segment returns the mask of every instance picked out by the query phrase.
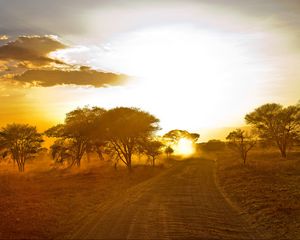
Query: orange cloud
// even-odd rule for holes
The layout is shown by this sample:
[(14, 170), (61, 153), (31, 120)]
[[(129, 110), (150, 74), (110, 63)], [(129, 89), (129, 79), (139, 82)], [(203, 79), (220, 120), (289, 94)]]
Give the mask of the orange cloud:
[(20, 36), (15, 41), (11, 41), (1, 46), (0, 47), (0, 80), (12, 83), (13, 82), (17, 84), (21, 83), (27, 86), (34, 86), (49, 87), (57, 85), (74, 85), (100, 87), (104, 87), (112, 85), (119, 85), (123, 83), (126, 77), (123, 75), (111, 73), (107, 73), (90, 69), (88, 66), (83, 66), (71, 65), (59, 60), (49, 57), (48, 54), (60, 49), (69, 47), (59, 41), (54, 37), (50, 36)]
[(125, 81), (126, 77), (122, 75), (112, 73), (108, 73), (100, 72), (93, 70), (91, 70), (85, 67), (81, 67), (80, 70), (62, 71), (64, 70), (29, 70), (24, 73), (20, 75), (15, 76), (14, 80), (24, 83), (28, 83), (34, 85), (45, 87), (49, 87), (57, 85), (82, 85), (98, 87), (104, 87), (112, 85), (120, 85)]
[(8, 40), (8, 36), (6, 35), (0, 35), (0, 41), (3, 41)]
[(63, 63), (57, 60), (52, 59), (47, 56), (50, 52), (60, 49), (66, 48), (67, 46), (52, 37), (48, 36), (20, 36), (15, 41), (11, 41), (1, 46), (0, 47), (0, 60), (8, 60), (27, 61), (32, 63), (37, 66), (46, 65), (50, 63)]

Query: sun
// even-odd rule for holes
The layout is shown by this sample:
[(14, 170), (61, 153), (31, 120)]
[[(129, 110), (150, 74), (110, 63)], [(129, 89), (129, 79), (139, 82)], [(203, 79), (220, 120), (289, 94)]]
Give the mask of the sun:
[(174, 145), (175, 154), (187, 156), (190, 155), (192, 155), (195, 151), (194, 143), (189, 139), (185, 138), (181, 138), (175, 146)]

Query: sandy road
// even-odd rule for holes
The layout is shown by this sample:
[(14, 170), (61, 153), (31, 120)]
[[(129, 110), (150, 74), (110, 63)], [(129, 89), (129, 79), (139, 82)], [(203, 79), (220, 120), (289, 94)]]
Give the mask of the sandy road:
[(124, 194), (118, 196), (110, 201), (100, 204), (93, 214), (83, 219), (79, 227), (66, 238), (105, 239), (185, 239), (189, 238), (206, 239), (253, 239), (258, 238), (257, 233), (247, 226), (243, 216), (231, 207), (224, 198), (216, 186), (214, 178), (214, 161), (198, 159), (191, 159), (179, 163), (157, 176), (130, 189)]

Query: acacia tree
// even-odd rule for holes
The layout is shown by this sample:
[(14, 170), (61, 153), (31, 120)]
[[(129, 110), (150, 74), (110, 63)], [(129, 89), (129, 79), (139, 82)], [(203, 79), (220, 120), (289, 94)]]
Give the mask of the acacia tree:
[(174, 153), (174, 149), (172, 147), (168, 146), (166, 147), (164, 152), (167, 154), (167, 158), (169, 159), (171, 154)]
[(184, 130), (174, 129), (176, 130), (172, 130), (165, 134), (163, 137), (166, 141), (171, 142), (176, 145), (181, 138), (185, 138), (190, 140), (195, 143), (199, 138), (201, 136), (197, 133), (191, 133), (185, 130)]
[(153, 168), (155, 165), (155, 161), (158, 156), (162, 153), (162, 147), (165, 145), (161, 142), (156, 140), (146, 140), (142, 142), (142, 150), (145, 155), (148, 156), (149, 159), (151, 159), (152, 164)]
[(67, 161), (70, 161), (72, 158), (71, 149), (70, 151), (71, 146), (70, 145), (66, 140), (62, 139), (58, 139), (51, 145), (50, 149), (51, 155), (55, 162), (55, 163), (59, 164), (63, 164)]
[(275, 143), (279, 150), (283, 158), (287, 158), (287, 151), (294, 141), (299, 137), (300, 125), (300, 106), (289, 106), (285, 108), (281, 105), (275, 103), (267, 104), (261, 106), (245, 116), (246, 123), (253, 125), (257, 129), (261, 139)]
[(168, 160), (169, 159), (171, 154), (175, 152), (174, 151), (173, 147), (176, 147), (181, 139), (187, 139), (191, 141), (194, 145), (196, 143), (200, 136), (198, 133), (191, 133), (185, 130), (174, 129), (163, 135), (163, 141), (167, 147), (166, 147), (164, 151), (167, 155)]
[[(104, 153), (110, 152), (108, 147), (107, 142), (104, 137), (104, 133), (98, 132), (97, 134), (97, 131), (93, 131), (91, 135), (90, 136), (91, 138), (87, 146), (87, 153), (90, 152), (96, 152), (98, 156), (99, 160), (103, 161), (104, 159)], [(95, 128), (97, 128), (96, 125)]]
[(39, 132), (38, 134), (36, 127), (25, 124), (8, 124), (7, 126), (1, 129), (0, 134), (0, 147), (3, 151), (4, 156), (9, 156), (18, 164), (18, 169), (21, 173), (25, 171), (25, 165), (26, 161), (33, 157), (42, 149), (41, 145), (43, 141), (42, 136)]
[(255, 145), (256, 143), (256, 141), (251, 134), (247, 133), (244, 131), (240, 129), (238, 129), (229, 133), (229, 135), (225, 138), (229, 141), (229, 145), (239, 154), (242, 159), (244, 164), (246, 164), (246, 161), (248, 153)]
[(141, 140), (149, 138), (159, 129), (158, 123), (159, 121), (156, 117), (148, 113), (136, 108), (117, 107), (117, 108), (112, 109), (103, 114), (99, 127), (100, 133), (104, 132), (105, 138), (109, 143), (116, 153), (119, 159), (131, 170), (132, 162), (132, 156), (137, 150)]
[(75, 164), (80, 167), (81, 160), (84, 154), (89, 150), (91, 144), (96, 144), (95, 135), (94, 136), (95, 129), (99, 122), (101, 117), (105, 112), (106, 110), (96, 107), (91, 108), (86, 107), (82, 108), (79, 108), (66, 114), (65, 124), (59, 124), (49, 129), (45, 132), (48, 137), (52, 137), (59, 138), (62, 144), (66, 142), (69, 143), (64, 146), (67, 147), (72, 159), (71, 166)]

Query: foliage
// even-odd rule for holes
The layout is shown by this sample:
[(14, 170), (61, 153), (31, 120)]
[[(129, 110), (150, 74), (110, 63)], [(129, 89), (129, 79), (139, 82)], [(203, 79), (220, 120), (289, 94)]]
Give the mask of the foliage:
[(38, 133), (36, 127), (30, 126), (26, 124), (17, 124), (9, 124), (5, 127), (1, 129), (0, 134), (0, 147), (2, 151), (4, 157), (10, 156), (17, 164), (20, 172), (24, 172), (25, 166), (26, 161), (35, 156), (41, 149), (41, 143), (43, 142), (42, 135)]
[(203, 150), (210, 151), (220, 151), (224, 150), (225, 146), (226, 146), (225, 142), (224, 142), (220, 140), (212, 139), (213, 140), (209, 140), (207, 143), (203, 144)]
[(174, 149), (170, 146), (169, 146), (165, 148), (165, 153), (167, 154), (167, 158), (169, 159), (171, 154), (174, 153)]
[(65, 140), (63, 139), (59, 139), (55, 141), (53, 145), (51, 145), (50, 149), (51, 155), (55, 162), (55, 163), (60, 164), (64, 164), (66, 161), (69, 162), (72, 160), (72, 145)]
[(152, 166), (155, 166), (155, 161), (157, 157), (158, 156), (162, 153), (162, 149), (164, 145), (162, 142), (155, 140), (144, 140), (141, 142), (142, 150), (143, 148), (143, 152), (152, 162)]
[(158, 123), (159, 121), (157, 118), (150, 114), (141, 110), (134, 108), (118, 107), (108, 111), (103, 115), (99, 129), (100, 133), (104, 133), (105, 138), (117, 154), (118, 158), (131, 170), (132, 155), (137, 151), (140, 144), (142, 140), (146, 139), (151, 138), (155, 131), (159, 129)]
[(300, 106), (289, 106), (284, 108), (280, 105), (275, 103), (265, 104), (261, 106), (245, 116), (246, 123), (253, 125), (258, 131), (259, 135), (263, 140), (267, 141), (271, 141), (276, 144), (276, 145), (280, 151), (282, 157), (285, 158), (287, 157), (287, 149), (292, 146), (293, 142), (296, 141), (299, 136), (300, 128)]
[(193, 141), (194, 143), (199, 139), (200, 135), (197, 133), (191, 133), (185, 130), (181, 130), (175, 129), (176, 130), (172, 130), (165, 134), (163, 137), (167, 142), (171, 142), (176, 145), (181, 138), (186, 138)]
[(65, 123), (57, 125), (49, 129), (45, 132), (48, 137), (53, 137), (58, 138), (62, 141), (57, 142), (58, 146), (54, 146), (54, 149), (59, 149), (65, 152), (67, 151), (63, 148), (68, 148), (68, 153), (72, 159), (71, 165), (75, 165), (80, 166), (80, 163), (83, 156), (91, 147), (91, 145), (98, 146), (100, 145), (98, 136), (95, 138), (95, 129), (99, 123), (101, 116), (107, 111), (103, 109), (96, 107), (91, 108), (85, 107), (83, 108), (79, 108), (73, 111), (69, 112), (66, 116)]
[(244, 164), (246, 163), (247, 155), (250, 150), (255, 146), (256, 142), (256, 141), (253, 136), (249, 133), (247, 133), (244, 131), (240, 129), (236, 129), (235, 131), (230, 132), (228, 136), (226, 138), (229, 142), (229, 144), (236, 152), (240, 154), (240, 155), (243, 160)]

